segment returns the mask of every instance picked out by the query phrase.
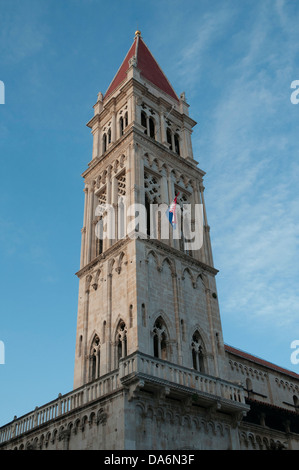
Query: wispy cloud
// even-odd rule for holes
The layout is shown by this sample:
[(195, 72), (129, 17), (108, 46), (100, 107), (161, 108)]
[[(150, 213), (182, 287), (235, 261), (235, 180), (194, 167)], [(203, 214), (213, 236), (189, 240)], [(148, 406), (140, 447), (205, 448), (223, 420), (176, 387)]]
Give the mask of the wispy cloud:
[(192, 26), (192, 17), (189, 23), (189, 31), (185, 33), (190, 35), (190, 39), (185, 47), (180, 51), (179, 56), (182, 58), (176, 63), (175, 72), (181, 81), (189, 91), (199, 87), (201, 83), (201, 78), (206, 74), (208, 63), (213, 60), (213, 55), (209, 54), (211, 50), (227, 30), (229, 25), (233, 20), (234, 15), (233, 11), (226, 8), (219, 8), (216, 16), (214, 11), (206, 12), (199, 20), (197, 16)]
[[(255, 4), (255, 21), (236, 33), (230, 42), (240, 41), (238, 61), (231, 60), (223, 74), (221, 90), (209, 111), (210, 122), (206, 124), (201, 138), (196, 138), (194, 144), (203, 156), (201, 162), (207, 172), (207, 200), (210, 217), (212, 240), (216, 258), (216, 267), (224, 271), (222, 311), (226, 317), (242, 314), (243, 318), (258, 318), (263, 322), (270, 321), (278, 327), (287, 326), (298, 321), (299, 301), (296, 282), (299, 272), (295, 261), (298, 256), (299, 210), (299, 195), (297, 187), (299, 168), (295, 123), (289, 118), (289, 77), (295, 73), (294, 60), (299, 50), (298, 42), (294, 43), (295, 26), (299, 18), (287, 9), (284, 2), (278, 1), (271, 10), (269, 1)], [(221, 33), (216, 23), (210, 17), (202, 36), (203, 42), (196, 41), (191, 54), (199, 59), (194, 68), (189, 65), (190, 83), (197, 78), (197, 66), (202, 64), (201, 58), (206, 46), (211, 55), (215, 42), (214, 32)], [(224, 15), (221, 22), (222, 27), (229, 25), (230, 19)], [(211, 76), (219, 70), (216, 66), (209, 72)], [(186, 55), (183, 61), (188, 62), (190, 56)]]
[(47, 34), (47, 30), (46, 23), (42, 20), (47, 8), (44, 2), (31, 1), (29, 5), (25, 2), (15, 0), (8, 5), (6, 1), (5, 10), (1, 11), (0, 22), (0, 53), (2, 66), (7, 65), (14, 65), (27, 58), (32, 56), (43, 48)]

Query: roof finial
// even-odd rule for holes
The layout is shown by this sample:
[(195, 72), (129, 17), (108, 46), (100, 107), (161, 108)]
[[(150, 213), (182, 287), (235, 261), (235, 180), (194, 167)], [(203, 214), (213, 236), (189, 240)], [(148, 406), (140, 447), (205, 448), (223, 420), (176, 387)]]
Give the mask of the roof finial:
[(135, 38), (138, 38), (136, 37), (141, 36), (141, 34), (140, 30), (136, 30), (135, 34)]

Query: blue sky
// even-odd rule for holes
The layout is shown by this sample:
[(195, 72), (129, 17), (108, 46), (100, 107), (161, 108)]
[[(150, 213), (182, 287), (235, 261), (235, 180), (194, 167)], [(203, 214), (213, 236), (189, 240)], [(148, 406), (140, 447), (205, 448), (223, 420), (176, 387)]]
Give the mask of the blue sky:
[(291, 104), (291, 81), (299, 79), (299, 3), (295, 1), (271, 0), (229, 1), (173, 0), (132, 1), (72, 0), (0, 0), (0, 78), (5, 84), (5, 104), (0, 106), (0, 146), (1, 168), (0, 213), (0, 339), (5, 345), (5, 364), (0, 366), (0, 425), (41, 405), (72, 389), (77, 309), (78, 283), (75, 273), (79, 268), (81, 231), (83, 216), (83, 182), (81, 176), (91, 158), (92, 140), (86, 124), (91, 117), (98, 92), (104, 93), (133, 41), (135, 29), (140, 29), (144, 40), (159, 63), (178, 94), (185, 90), (190, 107), (190, 114), (198, 123), (193, 134), (194, 156), (205, 173), (205, 192), (215, 265), (219, 272), (217, 279), (218, 293), (225, 342), (299, 373), (299, 366), (291, 363), (291, 341), (298, 339), (299, 281), (298, 254), (299, 105)]

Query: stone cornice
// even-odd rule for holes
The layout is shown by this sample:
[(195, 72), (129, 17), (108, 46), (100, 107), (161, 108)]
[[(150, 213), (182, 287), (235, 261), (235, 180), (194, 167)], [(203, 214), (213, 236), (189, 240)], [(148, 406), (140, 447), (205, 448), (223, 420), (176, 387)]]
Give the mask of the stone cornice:
[(181, 259), (185, 262), (188, 262), (188, 265), (193, 265), (207, 272), (208, 272), (214, 276), (218, 274), (219, 270), (218, 270), (213, 267), (206, 264), (187, 255), (179, 250), (168, 245), (159, 240), (155, 239), (146, 239), (138, 238), (138, 240), (147, 244), (152, 247), (154, 246), (158, 249), (162, 250), (166, 253)]
[(110, 247), (101, 254), (96, 257), (86, 265), (77, 272), (74, 274), (79, 278), (80, 278), (88, 273), (99, 263), (114, 255), (115, 252), (122, 248), (126, 245), (132, 240), (127, 236), (127, 237), (116, 242)]
[(161, 154), (156, 157), (160, 158), (167, 163), (167, 162), (174, 167), (178, 165), (184, 165), (185, 169), (191, 170), (191, 172), (195, 172), (202, 178), (206, 173), (202, 170), (197, 167), (197, 162), (195, 161), (188, 160), (177, 154), (165, 148), (165, 146), (148, 136), (144, 134), (138, 129), (132, 125), (131, 126), (124, 135), (113, 144), (111, 146), (105, 154), (100, 157), (97, 157), (89, 162), (89, 167), (80, 175), (84, 178), (88, 176), (93, 169), (99, 164), (105, 160), (108, 160), (109, 156), (116, 150), (118, 146), (124, 145), (130, 136), (137, 137), (137, 140), (135, 142), (143, 144), (147, 145), (150, 151), (154, 152), (157, 151), (157, 146)]

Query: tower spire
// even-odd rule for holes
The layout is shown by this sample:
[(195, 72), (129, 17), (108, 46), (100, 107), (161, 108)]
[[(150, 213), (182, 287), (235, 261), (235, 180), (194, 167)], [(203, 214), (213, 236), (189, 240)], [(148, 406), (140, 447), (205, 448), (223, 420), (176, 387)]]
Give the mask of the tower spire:
[(116, 92), (120, 86), (126, 82), (127, 76), (127, 72), (130, 66), (130, 61), (135, 55), (136, 65), (140, 72), (143, 81), (144, 83), (144, 79), (164, 93), (179, 103), (179, 99), (172, 86), (143, 40), (139, 29), (135, 31), (134, 41), (125, 58), (109, 86), (104, 97), (106, 99)]

